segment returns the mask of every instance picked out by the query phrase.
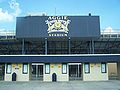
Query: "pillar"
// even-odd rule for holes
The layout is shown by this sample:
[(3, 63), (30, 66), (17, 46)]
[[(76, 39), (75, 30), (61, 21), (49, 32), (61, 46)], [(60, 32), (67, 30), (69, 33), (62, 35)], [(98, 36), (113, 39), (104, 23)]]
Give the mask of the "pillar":
[(69, 50), (69, 54), (71, 54), (71, 47), (70, 42), (70, 38), (69, 36), (69, 41), (68, 46)]
[(25, 47), (24, 43), (24, 39), (22, 39), (22, 54), (25, 54), (24, 47), (25, 49), (24, 45)]
[(94, 54), (94, 40), (92, 40), (92, 54)]
[(90, 52), (88, 53), (93, 54), (94, 54), (94, 40), (92, 40), (89, 42)]
[(45, 38), (45, 54), (46, 56), (48, 52), (46, 51), (48, 50), (47, 45), (48, 47), (47, 42), (47, 38)]
[(120, 79), (120, 62), (118, 62), (117, 65), (117, 74), (119, 81)]

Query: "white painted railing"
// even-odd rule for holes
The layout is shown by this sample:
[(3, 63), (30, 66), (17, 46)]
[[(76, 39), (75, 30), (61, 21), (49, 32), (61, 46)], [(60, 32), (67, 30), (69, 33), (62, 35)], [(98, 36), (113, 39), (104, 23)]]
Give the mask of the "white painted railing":
[(101, 29), (101, 37), (106, 38), (120, 38), (120, 29), (116, 29), (108, 30), (103, 29), (102, 31)]

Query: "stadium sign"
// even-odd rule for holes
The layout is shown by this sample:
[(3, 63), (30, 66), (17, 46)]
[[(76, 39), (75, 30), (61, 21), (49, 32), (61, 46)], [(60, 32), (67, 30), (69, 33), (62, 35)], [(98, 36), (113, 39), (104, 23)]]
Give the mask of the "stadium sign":
[(69, 25), (71, 21), (69, 20), (67, 16), (50, 16), (49, 15), (48, 20), (45, 21), (48, 26), (48, 30), (46, 31), (48, 31), (48, 35), (51, 36), (67, 36), (68, 32), (69, 32), (68, 27), (68, 23)]

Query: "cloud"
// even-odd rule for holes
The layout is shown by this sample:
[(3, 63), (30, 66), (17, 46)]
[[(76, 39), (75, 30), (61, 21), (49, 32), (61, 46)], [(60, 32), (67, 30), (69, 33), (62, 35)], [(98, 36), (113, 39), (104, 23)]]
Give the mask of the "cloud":
[(13, 13), (11, 14), (16, 17), (17, 16), (21, 13), (21, 9), (20, 8), (19, 3), (16, 2), (16, 0), (11, 0), (11, 2), (9, 2), (10, 8), (16, 11)]
[(12, 15), (7, 12), (9, 11), (6, 11), (4, 12), (1, 7), (0, 10), (0, 21), (13, 21), (13, 16)]
[(108, 27), (103, 31), (109, 33), (113, 32), (113, 29), (110, 27)]
[(13, 13), (9, 13), (7, 10), (5, 11), (4, 12), (2, 8), (0, 8), (0, 21), (7, 22), (13, 21), (15, 17), (16, 17), (21, 13), (21, 9), (20, 8), (19, 3), (16, 2), (16, 0), (11, 0), (9, 3), (10, 8), (15, 11)]
[(112, 27), (108, 26), (110, 27), (108, 27), (105, 29), (103, 31), (104, 34), (117, 34), (119, 32), (114, 30), (113, 31)]

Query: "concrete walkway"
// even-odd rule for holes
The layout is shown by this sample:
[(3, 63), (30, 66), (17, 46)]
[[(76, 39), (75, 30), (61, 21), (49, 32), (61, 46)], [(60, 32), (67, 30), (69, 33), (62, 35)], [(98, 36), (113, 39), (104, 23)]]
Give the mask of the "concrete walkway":
[(78, 81), (62, 82), (41, 82), (37, 81), (21, 82), (10, 82), (0, 81), (0, 90), (120, 90), (120, 81), (116, 80), (110, 80), (108, 81), (91, 81), (93, 82), (89, 81)]

